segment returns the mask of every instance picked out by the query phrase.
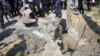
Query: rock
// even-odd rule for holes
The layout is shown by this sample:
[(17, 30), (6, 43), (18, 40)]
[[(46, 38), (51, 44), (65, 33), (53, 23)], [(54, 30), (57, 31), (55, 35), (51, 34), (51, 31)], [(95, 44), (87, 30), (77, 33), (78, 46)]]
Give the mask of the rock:
[[(38, 24), (39, 24), (38, 26), (34, 27), (29, 27), (29, 28), (24, 26), (22, 19), (19, 19), (19, 17), (15, 17), (15, 20), (18, 20), (16, 24), (12, 24), (14, 25), (8, 27), (7, 30), (8, 28), (10, 29), (15, 28), (16, 30), (9, 36), (8, 36), (1, 41), (0, 42), (0, 52), (3, 52), (0, 54), (3, 54), (5, 56), (21, 56), (19, 55), (24, 56), (97, 56), (95, 55), (99, 56), (100, 50), (100, 42), (99, 44), (100, 40), (99, 41), (100, 37), (100, 36), (93, 31), (88, 25), (86, 25), (86, 29), (84, 30), (86, 22), (85, 24), (85, 22), (81, 15), (74, 15), (73, 12), (68, 10), (68, 11), (65, 10), (63, 11), (62, 12), (63, 15), (61, 19), (59, 19), (54, 16), (56, 15), (52, 13), (46, 17), (42, 18), (39, 18)], [(56, 39), (58, 40), (53, 41), (55, 33), (57, 33), (59, 34), (57, 35), (61, 35), (58, 32), (60, 31), (54, 32), (57, 30), (54, 30), (58, 27), (60, 20), (64, 19), (65, 19), (67, 23), (68, 33), (69, 34), (63, 34), (63, 40), (64, 48), (62, 51), (58, 44), (63, 42), (61, 40), (60, 38)], [(74, 50), (74, 47), (75, 49), (74, 53), (68, 50), (70, 49)], [(68, 51), (70, 52), (66, 52), (65, 54), (61, 54), (66, 51)], [(65, 13), (67, 12), (68, 14)], [(60, 37), (60, 36), (56, 36), (59, 37)], [(2, 32), (1, 30), (0, 32)], [(76, 44), (77, 42), (77, 46)], [(8, 32), (9, 34), (9, 31)], [(75, 47), (76, 46), (76, 49)]]
[(68, 30), (68, 35), (72, 36), (75, 40), (79, 40), (79, 33), (77, 29), (73, 28), (72, 28)]
[[(18, 37), (21, 38), (22, 40), (25, 40), (28, 48), (27, 48), (27, 50), (29, 53), (30, 51), (34, 50), (34, 54), (35, 52), (39, 52), (44, 49), (44, 45), (45, 45), (46, 41), (45, 41), (46, 40), (40, 37), (44, 37), (44, 36), (37, 36), (37, 35), (42, 35), (38, 33), (33, 34), (31, 31), (28, 31), (28, 30), (18, 30), (17, 34), (18, 34)], [(36, 35), (36, 34), (38, 34)]]
[(71, 52), (66, 52), (67, 53), (62, 55), (64, 56), (71, 56)]
[(53, 42), (49, 43), (48, 42), (45, 46), (45, 50), (43, 52), (41, 56), (62, 56), (59, 46), (57, 46), (57, 44)]

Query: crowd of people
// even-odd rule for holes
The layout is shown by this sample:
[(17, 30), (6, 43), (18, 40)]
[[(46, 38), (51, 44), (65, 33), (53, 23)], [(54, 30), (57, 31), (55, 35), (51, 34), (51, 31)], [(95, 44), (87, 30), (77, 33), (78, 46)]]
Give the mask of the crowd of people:
[[(50, 11), (54, 12), (55, 9), (55, 13), (58, 18), (61, 13), (61, 10), (62, 8), (65, 9), (67, 8), (67, 0), (0, 0), (0, 23), (2, 24), (0, 24), (3, 28), (4, 26), (4, 17), (3, 19), (4, 15), (9, 22), (7, 15), (11, 16), (9, 17), (11, 18), (16, 16), (17, 15), (22, 15), (20, 12), (21, 8), (26, 4), (28, 4), (29, 8), (30, 10), (31, 8), (32, 13), (30, 13), (30, 16), (34, 18), (40, 17), (44, 17), (47, 13), (48, 16), (49, 12)], [(24, 9), (28, 9), (28, 7), (27, 7)]]
[[(55, 13), (57, 17), (61, 17), (61, 13), (62, 15), (61, 10), (63, 9), (67, 9), (67, 1), (69, 0), (0, 0), (0, 24), (3, 28), (4, 26), (4, 21), (3, 16), (4, 18), (4, 15), (9, 22), (7, 15), (11, 16), (9, 17), (11, 18), (17, 16), (15, 15), (19, 15), (23, 16), (21, 12), (20, 11), (22, 7), (26, 4), (28, 4), (28, 7), (25, 7), (25, 10), (29, 9), (33, 12), (30, 13), (30, 17), (35, 18), (36, 20), (37, 22), (37, 19), (36, 18), (40, 17), (44, 17), (47, 13), (48, 16), (49, 12), (50, 11), (51, 11)], [(78, 8), (80, 13), (84, 13), (83, 2), (83, 0), (78, 0)], [(91, 9), (90, 5), (91, 6), (90, 4), (91, 0), (86, 0), (87, 2), (87, 6), (88, 10), (92, 10)], [(74, 6), (75, 4), (76, 0), (72, 0), (73, 4)]]
[[(15, 17), (15, 16), (20, 14), (19, 11), (23, 5), (23, 1), (21, 0), (0, 0), (0, 25), (3, 29), (5, 25), (4, 24), (4, 15), (5, 17), (8, 21), (9, 23), (9, 18), (10, 16), (10, 18)], [(7, 16), (9, 15), (9, 17)]]

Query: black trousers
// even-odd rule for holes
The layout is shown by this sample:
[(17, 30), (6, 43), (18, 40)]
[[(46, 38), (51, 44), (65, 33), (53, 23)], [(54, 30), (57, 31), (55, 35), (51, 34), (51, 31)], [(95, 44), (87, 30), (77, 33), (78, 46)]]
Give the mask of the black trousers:
[(90, 8), (91, 4), (90, 1), (87, 1), (87, 8), (90, 12), (91, 8), (91, 6)]
[(67, 9), (67, 1), (62, 1), (61, 5), (62, 3), (62, 8), (65, 9)]
[(54, 9), (54, 2), (50, 2), (49, 6), (50, 4), (50, 10), (53, 11)]
[(67, 1), (64, 1), (64, 9), (67, 9)]
[(3, 17), (4, 16), (0, 17), (0, 26), (3, 27), (4, 27), (4, 21)]
[(84, 10), (82, 2), (79, 4), (79, 11), (80, 13), (84, 13)]

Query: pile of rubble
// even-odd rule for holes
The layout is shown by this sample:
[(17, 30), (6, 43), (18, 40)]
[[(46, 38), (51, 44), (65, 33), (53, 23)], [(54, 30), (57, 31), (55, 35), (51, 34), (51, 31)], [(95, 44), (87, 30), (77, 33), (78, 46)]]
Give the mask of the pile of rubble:
[[(38, 26), (34, 26), (33, 24), (33, 26), (28, 28), (29, 27), (25, 27), (21, 20), (22, 19), (18, 19), (21, 17), (16, 17), (17, 23), (12, 26), (10, 26), (5, 30), (11, 29), (8, 31), (12, 31), (8, 33), (10, 34), (10, 33), (12, 34), (8, 36), (1, 40), (0, 41), (0, 56), (2, 53), (2, 56), (4, 55), (5, 56), (96, 56), (100, 51), (100, 42), (99, 38), (100, 36), (99, 36), (90, 29), (81, 15), (74, 15), (72, 11), (71, 13), (71, 10), (66, 11), (65, 9), (62, 14), (62, 18), (60, 19), (59, 19), (54, 16), (56, 15), (52, 13), (44, 18), (39, 18), (38, 22)], [(66, 19), (67, 25), (68, 33), (64, 34), (66, 35), (64, 39), (63, 40), (64, 45), (68, 51), (64, 54), (63, 55), (61, 50), (59, 49), (62, 47), (57, 44), (61, 42), (61, 40), (57, 39), (58, 40), (54, 41), (53, 42), (54, 38), (56, 32), (55, 31), (58, 26), (61, 19)], [(70, 48), (74, 48), (74, 51), (72, 52), (67, 49)], [(68, 13), (68, 17), (67, 15)], [(7, 30), (6, 32), (8, 32)]]

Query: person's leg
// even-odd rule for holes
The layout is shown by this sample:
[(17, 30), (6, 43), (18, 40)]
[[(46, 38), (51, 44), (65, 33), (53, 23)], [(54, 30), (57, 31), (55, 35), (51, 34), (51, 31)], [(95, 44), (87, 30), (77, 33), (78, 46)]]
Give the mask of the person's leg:
[(58, 11), (59, 7), (57, 6), (55, 9), (56, 18), (58, 15)]
[(58, 12), (58, 17), (62, 16), (61, 15), (61, 11), (62, 7), (61, 8), (61, 3), (59, 3)]
[(14, 4), (13, 5), (13, 12), (15, 17), (17, 15), (16, 11), (17, 13), (17, 11)]
[(52, 1), (51, 6), (51, 11), (53, 11), (53, 6), (54, 6)]
[(7, 16), (7, 14), (4, 15), (8, 22), (10, 22)]
[(51, 9), (50, 7), (51, 7), (50, 1), (46, 6), (47, 6), (48, 11), (52, 10)]
[(63, 10), (63, 7), (64, 1), (61, 1), (61, 7)]
[(13, 11), (13, 7), (11, 10), (11, 17), (14, 17)]
[(53, 10), (55, 10), (55, 3), (54, 0), (52, 6)]
[(78, 9), (81, 14), (81, 5), (79, 1)]
[(46, 9), (44, 4), (43, 3), (42, 10), (45, 17)]
[(39, 8), (40, 17), (44, 17), (45, 15), (42, 9), (43, 8)]
[(90, 5), (90, 1), (87, 1), (87, 9), (90, 11), (91, 10)]
[(67, 1), (64, 1), (64, 9), (68, 8), (67, 7)]
[(4, 27), (4, 20), (2, 16), (0, 19), (1, 28), (2, 27)]
[(49, 7), (47, 3), (45, 6), (45, 13), (48, 14), (49, 14)]
[(82, 13), (81, 11), (82, 15), (84, 12), (83, 3), (81, 7)]

